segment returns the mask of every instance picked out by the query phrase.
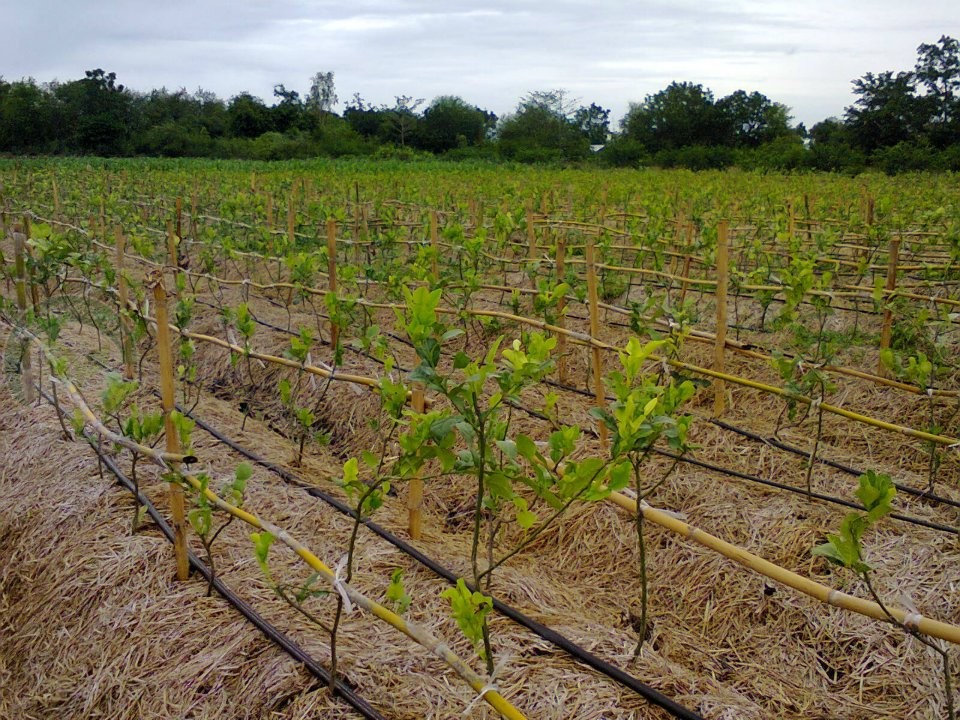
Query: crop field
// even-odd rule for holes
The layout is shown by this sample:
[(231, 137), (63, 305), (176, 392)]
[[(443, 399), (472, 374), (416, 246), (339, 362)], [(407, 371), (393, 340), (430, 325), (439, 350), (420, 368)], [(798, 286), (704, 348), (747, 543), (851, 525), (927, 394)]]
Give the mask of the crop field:
[(757, 718), (952, 718), (960, 665), (960, 517), (960, 186), (953, 175), (858, 176), (532, 169), (429, 163), (251, 163), (0, 160), (0, 337), (3, 341), (0, 537), (6, 550), (0, 569), (0, 685), (0, 718)]

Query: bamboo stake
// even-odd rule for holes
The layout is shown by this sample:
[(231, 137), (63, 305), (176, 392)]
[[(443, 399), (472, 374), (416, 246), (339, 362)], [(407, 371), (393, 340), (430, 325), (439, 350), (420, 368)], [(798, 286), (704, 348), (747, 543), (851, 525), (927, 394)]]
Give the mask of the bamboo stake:
[[(718, 227), (717, 250), (716, 324), (715, 332), (716, 336), (714, 354), (714, 371), (724, 372), (725, 359), (724, 354), (726, 342), (727, 316), (728, 264), (728, 226), (727, 221), (721, 221)], [(717, 378), (714, 382), (714, 416), (718, 417), (724, 412), (726, 403), (726, 389), (724, 379)]]
[(134, 377), (134, 367), (130, 328), (127, 315), (128, 299), (128, 291), (124, 269), (124, 255), (126, 238), (121, 228), (118, 224), (115, 228), (116, 247), (115, 262), (118, 287), (121, 342), (121, 349), (124, 366), (123, 378), (131, 381)]
[[(893, 292), (896, 288), (897, 268), (900, 244), (900, 237), (895, 237), (890, 240), (889, 256), (885, 289), (887, 293), (888, 303), (893, 302)], [(880, 346), (881, 353), (891, 346), (893, 316), (892, 309), (889, 304), (885, 307), (881, 331)], [(882, 360), (878, 362), (878, 375), (886, 376), (890, 373), (884, 366)]]
[[(327, 239), (328, 261), (328, 279), (329, 291), (336, 296), (337, 292), (336, 257), (336, 234), (337, 228), (335, 219), (331, 216), (327, 221)], [(338, 344), (340, 328), (331, 319), (331, 347), (335, 350)]]
[(687, 223), (685, 236), (686, 240), (685, 247), (685, 255), (683, 264), (681, 285), (680, 306), (682, 307), (685, 301), (689, 285), (689, 277), (692, 258), (689, 253), (692, 243), (692, 238), (694, 227), (692, 223)]
[[(291, 550), (310, 567), (332, 584), (335, 591), (346, 593), (352, 602), (387, 623), (442, 660), (478, 693), (478, 698), (485, 701), (507, 720), (525, 720), (525, 716), (491, 685), (489, 680), (476, 672), (428, 629), (401, 617), (384, 606), (372, 600), (338, 577), (333, 569), (287, 531), (249, 511), (230, 504), (208, 488), (203, 489), (200, 480), (188, 474), (183, 476), (183, 481), (198, 492), (202, 492), (211, 504), (254, 528), (268, 532)], [(64, 381), (71, 391), (71, 397), (85, 418), (89, 420), (97, 433), (110, 439), (120, 437), (108, 430), (95, 416), (69, 381)], [(162, 464), (169, 463), (170, 459), (166, 454), (150, 448), (133, 444), (140, 453)]]
[[(419, 540), (422, 535), (422, 515), (424, 483), (420, 473), (410, 481), (408, 499), (408, 529), (410, 537), (415, 540)], [(425, 410), (425, 397), (423, 385), (415, 384), (412, 391), (412, 407), (415, 413), (423, 414)]]
[(432, 275), (435, 283), (439, 283), (438, 259), (439, 255), (438, 222), (437, 211), (431, 210), (429, 216), (429, 223), (430, 241), (433, 252), (432, 263)]
[[(160, 378), (161, 399), (164, 421), (165, 445), (168, 453), (180, 454), (179, 437), (172, 418), (172, 413), (175, 407), (174, 374), (167, 308), (167, 297), (161, 274), (153, 288), (153, 292), (155, 305)], [(187, 551), (184, 490), (178, 482), (169, 482), (169, 501), (173, 519), (174, 537), (174, 545), (178, 580), (185, 581), (189, 578), (189, 561)], [(170, 465), (175, 477), (179, 477), (179, 463), (171, 462)]]
[[(644, 502), (639, 506), (644, 518), (681, 536), (713, 550), (747, 568), (814, 598), (824, 603), (882, 621), (889, 620), (882, 608), (876, 603), (853, 596), (821, 584), (778, 566), (741, 548), (686, 523), (666, 512), (653, 508)], [(960, 644), (960, 627), (921, 616), (893, 606), (886, 607), (898, 621), (927, 635)], [(619, 493), (609, 495), (609, 501), (635, 515), (638, 510), (637, 502)]]
[(182, 198), (178, 196), (175, 200), (175, 205), (176, 235), (179, 239), (183, 237), (182, 228)]
[[(27, 309), (27, 286), (29, 282), (25, 260), (25, 251), (26, 235), (18, 230), (15, 224), (13, 234), (15, 255), (16, 289), (17, 304), (19, 317), (18, 321), (22, 324), (26, 324)], [(29, 344), (24, 343), (25, 350), (21, 359), (23, 396), (26, 404), (32, 404), (35, 399), (31, 349)]]
[[(560, 233), (557, 237), (556, 252), (555, 276), (557, 284), (564, 282), (566, 274), (565, 265), (566, 237), (564, 233)], [(558, 378), (561, 383), (566, 383), (567, 367), (567, 360), (566, 356), (567, 348), (566, 335), (562, 333), (558, 335), (557, 350), (558, 358), (557, 362)], [(559, 300), (557, 307), (557, 325), (565, 329), (565, 315), (566, 299), (563, 295)], [(545, 230), (545, 234), (549, 234), (549, 230)], [(548, 235), (545, 239), (549, 239)]]
[[(533, 218), (532, 204), (529, 200), (526, 206), (526, 227), (528, 246), (528, 263), (531, 264), (535, 262), (537, 257), (537, 248), (536, 235)], [(531, 285), (531, 289), (536, 289), (536, 282), (535, 277), (531, 276), (530, 281)]]
[(192, 239), (196, 241), (198, 238), (198, 222), (197, 224), (198, 216), (198, 196), (195, 191), (191, 196), (190, 225), (190, 234)]
[[(26, 272), (27, 286), (29, 290), (30, 299), (35, 316), (39, 316), (39, 309), (40, 303), (37, 285), (33, 283), (31, 275), (28, 268)], [(33, 258), (29, 244), (32, 234), (32, 222), (29, 215), (24, 215), (22, 218), (24, 241), (24, 251), (25, 257)]]
[(286, 217), (287, 227), (288, 242), (291, 249), (295, 246), (296, 242), (295, 231), (295, 218), (294, 197), (294, 193), (292, 190), (288, 200)]
[(52, 176), (52, 194), (53, 200), (54, 218), (58, 220), (62, 218), (60, 194), (56, 176)]
[(166, 221), (167, 239), (167, 245), (169, 265), (176, 270), (178, 267), (178, 262), (177, 245), (179, 238), (175, 233), (174, 223), (170, 220)]
[[(595, 251), (594, 242), (592, 236), (588, 240), (586, 251), (587, 275), (589, 299), (590, 333), (592, 338), (599, 339), (599, 301), (597, 287), (597, 279), (595, 265)], [(606, 403), (604, 383), (602, 376), (602, 361), (600, 348), (595, 346), (592, 349), (592, 363), (596, 402), (598, 407), (604, 407)], [(599, 436), (601, 448), (605, 451), (608, 447), (608, 435), (606, 426), (601, 422), (599, 426)]]

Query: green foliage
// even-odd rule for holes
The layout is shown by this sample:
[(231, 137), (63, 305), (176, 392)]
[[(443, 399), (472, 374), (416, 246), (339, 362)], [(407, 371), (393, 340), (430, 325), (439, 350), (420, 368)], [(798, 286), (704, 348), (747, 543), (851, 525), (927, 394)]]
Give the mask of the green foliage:
[(492, 598), (476, 591), (471, 592), (462, 578), (457, 580), (457, 585), (442, 592), (441, 596), (450, 602), (451, 611), (453, 616), (464, 635), (477, 647), (481, 658), (486, 659), (486, 651), (482, 644), (484, 637), (486, 618), (493, 608)]
[(132, 381), (124, 381), (119, 373), (109, 373), (106, 377), (107, 384), (100, 397), (103, 410), (107, 415), (116, 416), (125, 406), (132, 393), (136, 392), (139, 387), (139, 383)]
[(896, 492), (890, 477), (884, 474), (878, 474), (871, 470), (859, 477), (859, 489), (855, 493), (863, 504), (867, 513), (850, 513), (846, 515), (837, 534), (828, 534), (827, 542), (814, 548), (812, 554), (825, 558), (832, 563), (850, 570), (862, 576), (870, 571), (870, 566), (863, 561), (862, 539), (866, 531), (875, 523), (892, 512), (891, 504)]
[(410, 607), (412, 600), (403, 585), (403, 573), (402, 569), (398, 568), (392, 572), (390, 582), (386, 591), (386, 598), (388, 602), (392, 603), (397, 613), (403, 615)]
[(262, 572), (268, 579), (272, 578), (268, 562), (269, 551), (276, 538), (273, 534), (267, 531), (263, 531), (258, 533), (251, 533), (250, 537), (254, 545), (254, 556)]

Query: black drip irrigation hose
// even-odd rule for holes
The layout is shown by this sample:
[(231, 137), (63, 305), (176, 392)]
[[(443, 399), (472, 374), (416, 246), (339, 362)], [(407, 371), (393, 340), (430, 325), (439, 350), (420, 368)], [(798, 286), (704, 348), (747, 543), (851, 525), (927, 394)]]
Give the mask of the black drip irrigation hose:
[[(799, 456), (809, 457), (809, 452), (783, 442), (772, 437), (765, 437), (747, 430), (714, 418), (707, 421), (721, 428), (735, 433), (752, 440), (772, 446)], [(911, 486), (898, 483), (894, 483), (897, 490), (927, 501), (950, 506), (960, 508), (960, 502), (924, 491)], [(835, 461), (818, 457), (817, 462), (854, 476), (861, 476), (865, 472)]]
[[(863, 506), (842, 498), (814, 492), (808, 492), (806, 489), (763, 478), (683, 455), (683, 456), (654, 447), (653, 452), (661, 456), (709, 470), (724, 475), (756, 483), (857, 510), (864, 510)], [(890, 517), (897, 520), (956, 535), (960, 535), (960, 530), (953, 527), (911, 516), (895, 513), (891, 513)], [(509, 405), (531, 416), (546, 421), (551, 421), (546, 415), (515, 402), (507, 401)]]
[[(322, 665), (287, 636), (258, 613), (218, 578), (214, 577), (211, 583), (217, 592), (269, 640), (278, 646), (291, 657), (305, 666), (312, 675), (329, 687), (330, 674)], [(360, 695), (342, 681), (336, 680), (336, 693), (361, 715), (369, 720), (387, 720)], [(173, 531), (146, 496), (142, 494), (137, 494), (138, 503), (146, 506), (149, 514), (170, 542), (173, 543)], [(120, 471), (108, 456), (103, 455), (98, 449), (94, 448), (105, 464), (128, 490), (134, 492), (132, 484)], [(209, 568), (197, 558), (193, 551), (189, 551), (190, 565), (199, 572), (207, 582), (211, 582), (211, 572)]]
[[(861, 511), (866, 510), (863, 506), (845, 499), (815, 492), (809, 492), (804, 488), (794, 486), (763, 478), (692, 458), (687, 457), (659, 449), (653, 449), (657, 454), (666, 457), (732, 477), (764, 485), (796, 494)], [(898, 513), (891, 513), (888, 517), (901, 521), (935, 530), (956, 535), (960, 534), (960, 530), (950, 526)]]
[[(661, 708), (674, 717), (683, 720), (704, 720), (701, 716), (681, 705), (640, 680), (598, 657), (547, 626), (523, 614), (514, 608), (495, 598), (492, 603), (496, 611), (518, 623), (540, 637), (566, 652), (575, 659), (638, 694), (652, 704)], [(286, 481), (301, 487), (311, 496), (324, 502), (346, 516), (356, 519), (356, 513), (352, 508), (320, 489), (307, 483), (290, 471), (250, 451), (194, 415), (190, 415), (199, 427), (223, 444)], [(370, 519), (361, 519), (361, 523), (377, 535), (451, 584), (455, 584), (459, 578), (456, 574)]]
[[(709, 422), (723, 429), (802, 457), (809, 459), (810, 452), (783, 442), (771, 437), (766, 437), (715, 418), (697, 416), (699, 420)], [(893, 482), (897, 490), (929, 502), (960, 508), (960, 501), (947, 498), (905, 484)], [(814, 461), (854, 476), (861, 476), (865, 472), (839, 462), (818, 456)], [(596, 396), (592, 392), (545, 378), (543, 383), (561, 390), (592, 398)], [(532, 414), (545, 420), (550, 419), (520, 405), (513, 405), (518, 409)], [(605, 399), (611, 401), (617, 399), (611, 395), (605, 395)], [(719, 471), (730, 474), (734, 472), (719, 467)], [(843, 504), (848, 501), (833, 498)], [(951, 532), (958, 534), (957, 529), (950, 528)]]
[[(268, 621), (217, 577), (213, 577), (209, 567), (198, 558), (193, 551), (188, 549), (189, 563), (219, 594), (268, 639), (301, 664), (315, 677), (329, 687), (330, 674), (322, 665), (285, 634)], [(85, 438), (100, 460), (116, 478), (118, 483), (133, 494), (139, 504), (146, 507), (147, 512), (169, 542), (173, 543), (174, 531), (146, 495), (138, 491), (130, 479), (126, 477), (110, 456), (103, 453), (91, 436), (84, 434)], [(366, 699), (342, 681), (336, 680), (336, 693), (362, 716), (368, 720), (387, 720)], [(62, 410), (53, 403), (53, 399), (41, 388), (40, 393), (60, 413), (65, 416)]]

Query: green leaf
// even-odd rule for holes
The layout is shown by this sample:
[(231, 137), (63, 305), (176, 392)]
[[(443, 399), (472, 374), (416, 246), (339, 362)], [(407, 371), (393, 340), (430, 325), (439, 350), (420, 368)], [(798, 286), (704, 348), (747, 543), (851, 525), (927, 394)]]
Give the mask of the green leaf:
[(862, 503), (867, 511), (867, 518), (872, 523), (891, 513), (893, 509), (891, 504), (896, 494), (896, 488), (889, 475), (875, 473), (872, 469), (859, 477), (859, 487), (855, 494)]
[(237, 467), (235, 471), (235, 478), (237, 481), (246, 482), (252, 475), (252, 468), (250, 464), (242, 461)]
[[(464, 634), (476, 647), (482, 643), (485, 618), (492, 610), (492, 598), (484, 595), (479, 592), (471, 592), (467, 587), (464, 580), (459, 578), (455, 588), (450, 588), (441, 593), (441, 597), (449, 600), (453, 617)], [(484, 651), (481, 647), (480, 652), (481, 657), (485, 658)]]
[(250, 537), (254, 544), (254, 552), (257, 562), (265, 576), (270, 577), (268, 562), (269, 549), (275, 540), (275, 536), (267, 530), (259, 533), (252, 533)]
[(402, 569), (398, 568), (393, 571), (391, 576), (391, 580), (386, 592), (386, 599), (394, 605), (397, 613), (401, 615), (404, 614), (411, 604), (411, 598), (405, 589), (402, 581), (403, 573)]

